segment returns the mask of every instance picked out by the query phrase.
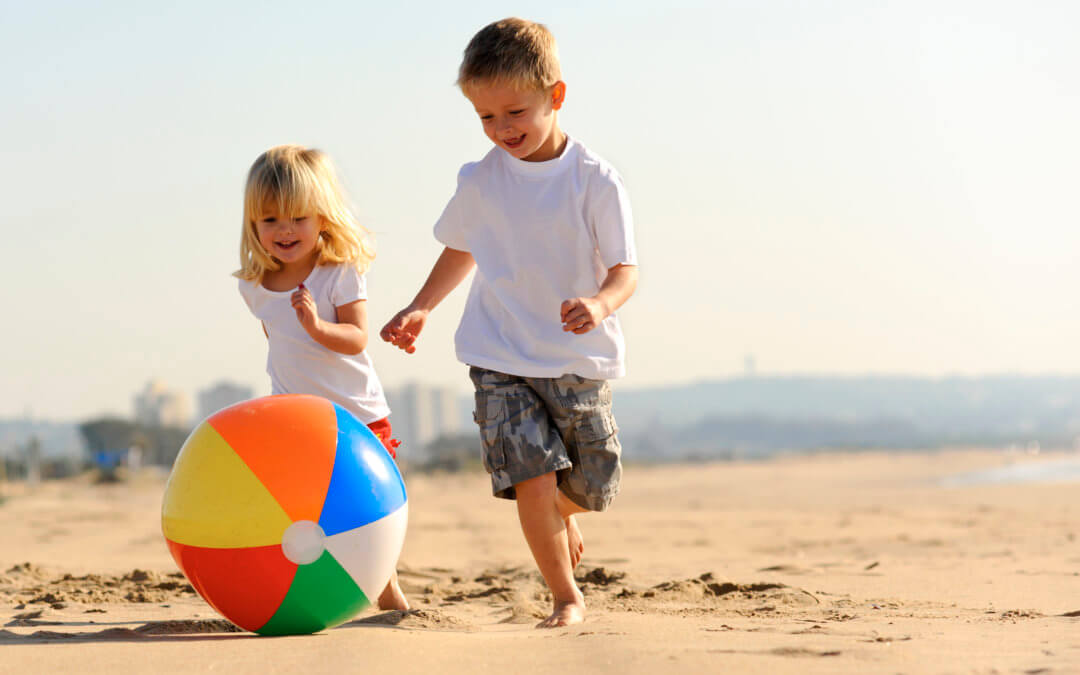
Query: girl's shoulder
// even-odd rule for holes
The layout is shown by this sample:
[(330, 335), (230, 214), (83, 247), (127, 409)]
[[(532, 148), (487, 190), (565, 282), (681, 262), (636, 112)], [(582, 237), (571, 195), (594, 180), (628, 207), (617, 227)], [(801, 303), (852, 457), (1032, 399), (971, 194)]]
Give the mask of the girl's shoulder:
[(366, 279), (355, 263), (331, 263), (317, 266), (309, 278), (312, 290), (318, 289), (323, 290), (337, 307), (359, 299), (366, 299)]
[(237, 284), (239, 292), (245, 301), (250, 307), (252, 304), (255, 294), (260, 286), (258, 282), (237, 277)]
[(343, 262), (339, 263), (328, 263), (316, 265), (310, 276), (313, 280), (317, 277), (322, 279), (331, 280), (339, 280), (344, 278), (357, 277), (363, 277), (364, 273), (360, 271), (358, 265), (354, 262)]

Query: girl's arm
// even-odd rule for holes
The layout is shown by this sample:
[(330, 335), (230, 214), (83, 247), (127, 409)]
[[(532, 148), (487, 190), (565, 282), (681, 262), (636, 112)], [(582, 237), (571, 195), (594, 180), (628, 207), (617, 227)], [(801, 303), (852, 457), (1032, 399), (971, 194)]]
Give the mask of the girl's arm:
[(318, 317), (314, 300), (307, 288), (302, 285), (292, 294), (292, 305), (296, 311), (298, 319), (313, 340), (326, 348), (339, 353), (352, 355), (362, 353), (367, 345), (368, 340), (366, 300), (358, 300), (335, 308), (336, 322), (329, 322)]
[(414, 343), (422, 329), (431, 311), (455, 288), (465, 279), (476, 265), (471, 253), (446, 247), (434, 265), (426, 281), (412, 302), (404, 309), (400, 311), (382, 328), (380, 335), (382, 339), (393, 344), (408, 353), (415, 353)]

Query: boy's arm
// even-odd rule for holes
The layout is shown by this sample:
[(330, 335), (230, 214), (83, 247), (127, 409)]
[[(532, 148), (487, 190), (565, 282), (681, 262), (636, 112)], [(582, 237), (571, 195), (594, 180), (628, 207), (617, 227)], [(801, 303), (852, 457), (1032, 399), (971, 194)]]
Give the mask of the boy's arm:
[(594, 329), (608, 316), (614, 312), (626, 302), (636, 289), (638, 277), (638, 269), (636, 265), (619, 264), (609, 269), (603, 284), (595, 296), (574, 298), (566, 300), (562, 303), (560, 310), (564, 331), (571, 331), (577, 334), (584, 334)]
[(336, 322), (326, 321), (318, 317), (314, 300), (307, 288), (301, 284), (291, 297), (292, 305), (296, 311), (298, 319), (313, 340), (326, 348), (339, 353), (352, 355), (362, 353), (367, 345), (368, 339), (366, 305), (366, 300), (358, 300), (335, 308)]
[(465, 279), (475, 266), (475, 261), (469, 252), (446, 247), (434, 265), (426, 281), (412, 302), (405, 308), (397, 313), (379, 332), (382, 339), (393, 344), (408, 353), (415, 353), (414, 344), (430, 313), (445, 297)]

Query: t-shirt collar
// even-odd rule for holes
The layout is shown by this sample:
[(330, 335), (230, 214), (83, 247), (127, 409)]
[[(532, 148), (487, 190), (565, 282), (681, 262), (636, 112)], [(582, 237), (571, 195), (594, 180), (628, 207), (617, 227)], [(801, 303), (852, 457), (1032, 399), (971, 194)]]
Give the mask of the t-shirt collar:
[(577, 145), (570, 136), (566, 134), (566, 144), (563, 151), (559, 156), (543, 162), (533, 162), (517, 159), (504, 150), (500, 153), (506, 166), (513, 172), (522, 175), (540, 177), (555, 175), (571, 164), (572, 157), (576, 154)]

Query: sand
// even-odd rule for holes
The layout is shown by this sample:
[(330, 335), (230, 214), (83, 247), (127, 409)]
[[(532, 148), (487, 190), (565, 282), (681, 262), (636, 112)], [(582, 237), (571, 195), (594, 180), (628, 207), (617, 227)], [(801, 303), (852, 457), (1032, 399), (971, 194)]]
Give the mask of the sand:
[(1080, 502), (1077, 482), (970, 485), (945, 479), (972, 470), (1051, 461), (1062, 456), (980, 451), (954, 451), (930, 454), (825, 454), (743, 463), (626, 468), (623, 491), (609, 513), (581, 517), (587, 552), (578, 573), (590, 609), (586, 624), (553, 630), (533, 629), (550, 604), (519, 531), (513, 504), (490, 498), (485, 475), (409, 476), (410, 524), (399, 572), (414, 609), (408, 613), (370, 610), (343, 626), (312, 636), (264, 638), (237, 631), (195, 595), (170, 558), (159, 531), (162, 476), (147, 472), (125, 484), (97, 486), (87, 478), (35, 486), (2, 484), (0, 511), (0, 673), (267, 672), (341, 673), (362, 671), (468, 673), (524, 668), (526, 672), (943, 673), (1080, 673)]

